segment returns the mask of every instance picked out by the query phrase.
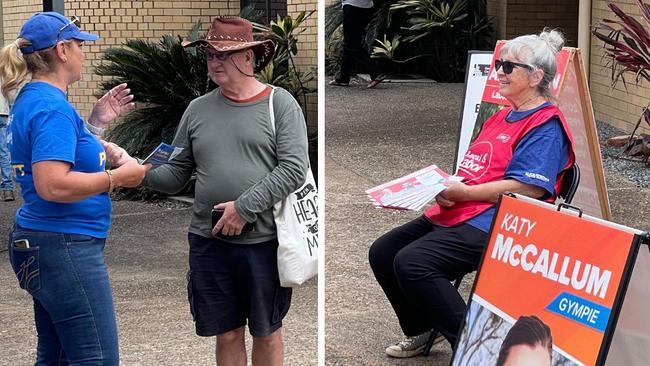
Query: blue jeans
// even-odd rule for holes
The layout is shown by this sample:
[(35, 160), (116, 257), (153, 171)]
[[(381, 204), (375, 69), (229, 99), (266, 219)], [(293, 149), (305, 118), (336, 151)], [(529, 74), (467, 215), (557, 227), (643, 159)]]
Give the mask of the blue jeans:
[[(119, 359), (117, 327), (109, 279), (103, 257), (103, 251), (105, 240), (83, 235), (35, 231), (22, 228), (15, 224), (10, 236), (8, 245), (10, 261), (20, 286), (33, 296), (35, 320), (38, 339), (36, 365), (118, 365)], [(18, 239), (28, 239), (30, 248), (20, 248), (14, 242)]]
[(0, 166), (1, 176), (0, 189), (5, 190), (13, 190), (14, 184), (11, 177), (10, 154), (7, 145), (6, 132), (7, 134), (7, 117), (3, 116), (0, 116)]

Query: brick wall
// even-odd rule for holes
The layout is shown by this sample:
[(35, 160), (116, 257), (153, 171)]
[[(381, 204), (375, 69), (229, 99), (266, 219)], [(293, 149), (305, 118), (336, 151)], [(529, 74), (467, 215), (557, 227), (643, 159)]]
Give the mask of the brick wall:
[(42, 0), (15, 0), (11, 1), (3, 0), (0, 3), (2, 7), (3, 21), (2, 25), (3, 29), (3, 33), (4, 43), (13, 42), (16, 38), (23, 23), (35, 12), (42, 11)]
[[(276, 19), (277, 14), (281, 16), (287, 15), (286, 2), (285, 0), (269, 0), (269, 11), (268, 20)], [(240, 0), (240, 7), (243, 8), (249, 6), (253, 8), (258, 11), (266, 12), (267, 6), (266, 0)]]
[[(93, 95), (97, 90), (101, 78), (93, 73), (94, 67), (99, 63), (103, 50), (110, 47), (119, 47), (126, 39), (139, 38), (157, 42), (163, 34), (171, 33), (184, 35), (196, 21), (200, 20), (205, 31), (209, 27), (211, 18), (217, 15), (237, 15), (240, 9), (241, 0), (230, 0), (154, 1), (150, 0), (140, 1), (87, 1), (71, 0), (65, 2), (65, 14), (69, 17), (73, 15), (80, 16), (82, 23), (82, 29), (99, 35), (100, 39), (95, 42), (88, 42), (84, 47), (86, 58), (81, 81), (71, 86), (69, 90), (69, 98), (83, 117), (87, 117), (96, 99)], [(42, 1), (30, 0), (7, 1), (2, 0), (4, 38), (7, 43), (15, 40), (21, 26), (28, 17), (35, 12), (42, 11)], [(304, 70), (311, 66), (317, 67), (317, 19), (315, 14), (304, 23), (307, 29), (300, 38), (301, 44), (297, 60), (298, 67)], [(288, 12), (292, 15), (302, 10), (316, 9), (317, 0), (293, 0), (288, 5)], [(310, 125), (317, 126), (316, 100), (316, 93), (308, 98), (307, 115)]]
[[(305, 30), (299, 37), (299, 42), (298, 53), (294, 60), (298, 69), (304, 72), (309, 70), (313, 67), (317, 67), (318, 63), (317, 58), (318, 41), (317, 12), (315, 12), (302, 23)], [(287, 0), (287, 13), (295, 18), (301, 11), (309, 12), (317, 9), (317, 0)], [(309, 130), (314, 132), (317, 127), (317, 93), (313, 93), (307, 96), (306, 117)], [(317, 87), (317, 76), (310, 84), (311, 87)]]
[(487, 0), (487, 12), (488, 16), (492, 18), (493, 23), (493, 27), (495, 34), (495, 39), (505, 39), (506, 12), (507, 6), (506, 0)]
[[(626, 75), (627, 89), (619, 82), (616, 87), (611, 88), (611, 70), (603, 66), (602, 62), (603, 48), (603, 42), (592, 36), (591, 41), (590, 68), (590, 88), (596, 119), (610, 124), (626, 132), (630, 133), (637, 121), (643, 108), (650, 102), (650, 90), (648, 82), (642, 81), (640, 85), (635, 85), (634, 75)], [(592, 24), (596, 24), (603, 19), (618, 19), (607, 6), (607, 0), (594, 0), (592, 4)], [(642, 19), (638, 8), (632, 0), (617, 0), (616, 4), (625, 12), (636, 17), (641, 24), (647, 24)], [(643, 121), (641, 125), (645, 133), (650, 132)]]
[(201, 21), (204, 29), (208, 28), (211, 18), (217, 15), (236, 15), (239, 11), (240, 1), (214, 1), (204, 0), (182, 1), (150, 1), (65, 1), (65, 12), (67, 16), (78, 15), (82, 21), (82, 29), (100, 35), (100, 40), (88, 43), (85, 47), (86, 60), (81, 81), (71, 86), (70, 91), (70, 100), (84, 117), (88, 116), (93, 104), (96, 99), (93, 95), (97, 90), (98, 82), (102, 79), (93, 73), (94, 66), (98, 65), (103, 50), (110, 47), (119, 47), (126, 39), (137, 38), (158, 41), (162, 35), (171, 33), (184, 35), (196, 21)]
[(578, 4), (579, 0), (548, 0), (544, 1), (534, 0), (500, 0), (501, 6), (506, 2), (506, 17), (505, 34), (506, 40), (520, 35), (529, 34), (537, 34), (545, 27), (559, 28), (564, 32), (567, 39), (567, 46), (577, 47)]

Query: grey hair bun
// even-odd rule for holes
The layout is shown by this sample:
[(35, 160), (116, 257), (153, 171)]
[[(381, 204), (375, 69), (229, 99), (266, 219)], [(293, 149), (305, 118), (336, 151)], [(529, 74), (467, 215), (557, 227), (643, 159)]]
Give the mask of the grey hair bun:
[(565, 39), (562, 33), (555, 29), (545, 28), (539, 35), (540, 39), (545, 41), (554, 54), (557, 54), (562, 48), (565, 42)]

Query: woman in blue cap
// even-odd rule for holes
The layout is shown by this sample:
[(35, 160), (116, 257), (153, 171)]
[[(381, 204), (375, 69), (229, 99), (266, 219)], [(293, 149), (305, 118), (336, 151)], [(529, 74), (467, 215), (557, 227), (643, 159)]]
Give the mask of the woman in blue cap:
[[(117, 329), (110, 285), (103, 257), (103, 250), (111, 218), (110, 192), (118, 186), (138, 186), (149, 166), (142, 166), (133, 161), (112, 170), (106, 170), (106, 154), (98, 138), (88, 131), (96, 128), (86, 124), (66, 98), (68, 85), (80, 80), (85, 55), (82, 49), (84, 41), (96, 41), (99, 36), (80, 31), (77, 19), (71, 20), (55, 12), (36, 13), (25, 22), (16, 41), (4, 47), (0, 56), (0, 74), (4, 81), (2, 92), (6, 95), (21, 84), (30, 73), (32, 80), (21, 89), (9, 114), (12, 167), (24, 201), (16, 214), (16, 222), (8, 242), (10, 260), (21, 287), (32, 295), (38, 340), (36, 364), (115, 365), (119, 363)], [(97, 102), (89, 119), (93, 126), (105, 127), (116, 117), (134, 107), (129, 89), (123, 84), (112, 89)]]

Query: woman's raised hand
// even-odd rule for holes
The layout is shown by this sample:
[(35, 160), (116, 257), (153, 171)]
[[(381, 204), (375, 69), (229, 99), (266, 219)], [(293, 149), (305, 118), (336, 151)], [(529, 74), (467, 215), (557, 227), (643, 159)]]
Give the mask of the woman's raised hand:
[(88, 121), (93, 126), (101, 128), (105, 128), (116, 118), (135, 108), (135, 103), (132, 101), (134, 97), (131, 93), (131, 91), (126, 83), (122, 83), (111, 89), (98, 100), (94, 106)]

